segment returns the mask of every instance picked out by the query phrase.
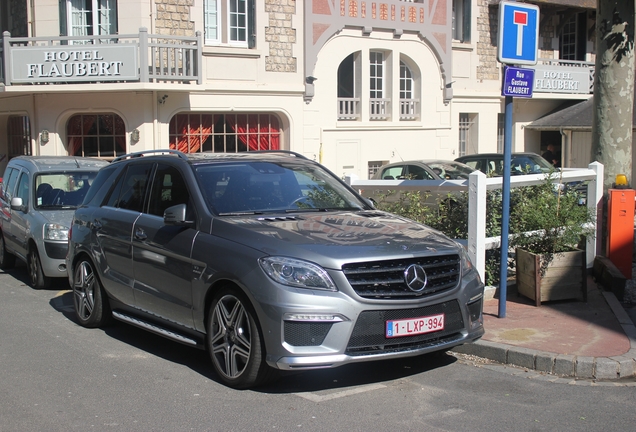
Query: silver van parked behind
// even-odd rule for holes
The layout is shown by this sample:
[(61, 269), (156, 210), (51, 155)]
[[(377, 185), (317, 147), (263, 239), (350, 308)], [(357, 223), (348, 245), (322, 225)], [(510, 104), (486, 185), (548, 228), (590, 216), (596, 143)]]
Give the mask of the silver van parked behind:
[(30, 284), (35, 288), (47, 288), (51, 277), (67, 277), (65, 259), (68, 248), (68, 232), (74, 211), (82, 202), (99, 169), (109, 163), (98, 159), (76, 157), (30, 156), (21, 156), (11, 159), (4, 173), (0, 190), (0, 204), (2, 208), (0, 216), (0, 268), (5, 269), (13, 267), (16, 256), (27, 263)]

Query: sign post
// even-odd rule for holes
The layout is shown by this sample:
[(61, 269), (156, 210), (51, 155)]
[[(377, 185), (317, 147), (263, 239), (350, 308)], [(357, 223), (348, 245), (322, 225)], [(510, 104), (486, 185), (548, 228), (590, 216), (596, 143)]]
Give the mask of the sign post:
[[(513, 97), (532, 97), (532, 91), (534, 80), (534, 70), (506, 67), (504, 80), (502, 86), (502, 96), (505, 96), (504, 156), (502, 195), (501, 257), (500, 262), (500, 292), (498, 312), (498, 318), (505, 318), (506, 312), (508, 257), (509, 214), (510, 204), (510, 176), (512, 136)], [(539, 32), (539, 10), (537, 6), (512, 2), (502, 1), (499, 5), (498, 59), (501, 63), (519, 65), (533, 65), (537, 63)]]

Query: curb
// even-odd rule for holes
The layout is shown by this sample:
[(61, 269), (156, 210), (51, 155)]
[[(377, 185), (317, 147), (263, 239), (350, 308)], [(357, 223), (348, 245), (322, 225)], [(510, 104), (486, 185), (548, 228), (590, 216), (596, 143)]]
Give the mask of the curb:
[(452, 351), (463, 354), (472, 355), (494, 361), (503, 364), (511, 365), (558, 376), (585, 379), (614, 380), (636, 376), (636, 327), (613, 293), (603, 291), (603, 295), (623, 329), (630, 342), (630, 349), (625, 355), (610, 357), (593, 357), (569, 355), (546, 352), (483, 340), (455, 347)]

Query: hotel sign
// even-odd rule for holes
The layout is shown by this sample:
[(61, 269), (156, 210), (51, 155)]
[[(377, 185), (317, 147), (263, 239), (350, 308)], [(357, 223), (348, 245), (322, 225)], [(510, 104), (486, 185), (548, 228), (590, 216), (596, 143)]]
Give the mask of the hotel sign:
[(64, 82), (130, 81), (139, 80), (137, 53), (137, 45), (112, 44), (114, 45), (79, 45), (12, 47), (10, 51), (11, 55), (11, 83), (41, 83)]
[(554, 65), (535, 65), (534, 92), (551, 93), (590, 94), (590, 72), (588, 67), (569, 67)]

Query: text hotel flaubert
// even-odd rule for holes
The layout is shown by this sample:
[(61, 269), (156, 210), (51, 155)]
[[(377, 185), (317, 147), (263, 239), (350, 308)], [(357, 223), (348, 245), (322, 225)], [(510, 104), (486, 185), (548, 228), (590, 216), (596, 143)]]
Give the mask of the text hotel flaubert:
[(31, 63), (27, 64), (27, 78), (49, 78), (70, 77), (117, 76), (121, 75), (121, 69), (123, 65), (123, 61), (107, 61), (100, 55), (99, 50), (70, 50), (66, 51), (47, 51), (43, 52), (43, 63)]

